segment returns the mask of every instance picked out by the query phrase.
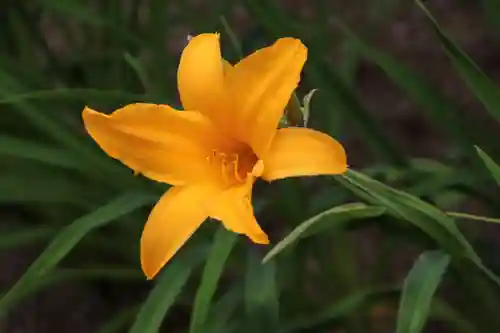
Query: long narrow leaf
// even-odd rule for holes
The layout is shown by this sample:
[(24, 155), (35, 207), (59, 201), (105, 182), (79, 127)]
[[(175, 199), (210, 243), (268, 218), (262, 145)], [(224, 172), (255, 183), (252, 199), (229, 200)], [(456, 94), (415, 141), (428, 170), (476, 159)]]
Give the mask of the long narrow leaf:
[(193, 308), (189, 333), (202, 333), (202, 327), (206, 320), (210, 309), (211, 302), (216, 290), (218, 281), (222, 273), (225, 263), (228, 258), (230, 253), (236, 242), (238, 235), (228, 231), (223, 227), (221, 226), (218, 231), (208, 259), (204, 269), (200, 285), (197, 291)]
[(499, 186), (500, 184), (500, 166), (481, 149), (478, 147), (476, 147), (477, 152), (479, 156), (482, 160), (489, 171)]
[(327, 210), (303, 222), (272, 248), (263, 259), (263, 263), (265, 263), (290, 246), (297, 242), (300, 238), (304, 238), (326, 230), (327, 228), (340, 227), (351, 220), (375, 217), (379, 216), (384, 213), (385, 209), (382, 207), (371, 207), (364, 204), (354, 203), (335, 207)]
[(460, 107), (444, 96), (437, 88), (433, 86), (422, 76), (412, 70), (388, 54), (373, 47), (368, 44), (356, 35), (342, 23), (337, 23), (347, 38), (351, 41), (353, 46), (365, 57), (381, 68), (393, 82), (405, 90), (412, 99), (426, 110), (429, 118), (437, 124), (443, 127), (464, 149), (468, 151), (470, 156), (475, 154), (472, 148), (474, 139), (482, 139), (481, 143), (488, 142), (487, 138), (476, 128), (473, 119), (465, 118), (466, 114), (460, 111)]
[(465, 257), (469, 259), (483, 272), (496, 283), (500, 285), (500, 278), (484, 265), (479, 257), (470, 244), (457, 227), (454, 220), (436, 207), (425, 202), (405, 192), (396, 190), (357, 172), (349, 170), (345, 176), (336, 178), (338, 181), (356, 194), (373, 204), (377, 205), (381, 205), (387, 208), (387, 212), (400, 220), (405, 220), (410, 222), (423, 231), (433, 239), (444, 249), (458, 258)]
[(433, 27), (436, 34), (453, 64), (462, 78), (476, 96), (484, 105), (491, 115), (500, 122), (500, 90), (496, 84), (487, 76), (471, 58), (444, 33), (436, 20), (422, 2), (418, 0), (416, 2)]
[(244, 301), (246, 313), (249, 320), (246, 326), (246, 332), (273, 332), (278, 329), (279, 321), (279, 291), (276, 282), (276, 261), (270, 261), (263, 265), (255, 252), (249, 251), (247, 266), (247, 272), (245, 278), (245, 299)]
[(152, 198), (143, 194), (133, 193), (127, 193), (94, 211), (81, 217), (63, 229), (54, 239), (34, 262), (30, 266), (26, 272), (17, 282), (0, 300), (0, 317), (6, 314), (12, 299), (16, 298), (19, 293), (23, 293), (23, 290), (41, 278), (57, 265), (77, 243), (91, 231), (119, 218), (143, 206), (152, 202)]
[(427, 251), (422, 254), (411, 269), (404, 283), (402, 291), (402, 295), (398, 311), (398, 316), (396, 333), (420, 333), (422, 330), (427, 320), (433, 296), (442, 279), (442, 277), (450, 261), (450, 256), (440, 251)]
[(71, 151), (58, 148), (54, 148), (39, 144), (40, 143), (31, 142), (26, 140), (4, 135), (0, 135), (0, 155), (8, 155), (29, 160), (40, 162), (68, 169), (87, 170), (75, 154)]
[(131, 333), (158, 333), (164, 318), (173, 305), (192, 272), (193, 269), (204, 257), (201, 250), (205, 250), (205, 248), (196, 247), (185, 253), (177, 256), (166, 268), (162, 273), (155, 286), (142, 306), (137, 316), (133, 325), (128, 332)]

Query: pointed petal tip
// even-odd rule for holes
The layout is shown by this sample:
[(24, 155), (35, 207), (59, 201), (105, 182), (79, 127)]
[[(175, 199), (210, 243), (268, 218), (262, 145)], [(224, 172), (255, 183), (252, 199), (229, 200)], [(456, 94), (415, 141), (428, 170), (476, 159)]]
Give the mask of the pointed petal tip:
[(87, 106), (85, 106), (82, 112), (82, 117), (85, 122), (88, 118), (89, 117), (98, 112), (94, 110)]
[[(198, 187), (186, 187), (174, 186), (167, 191), (160, 199), (151, 212), (145, 225), (142, 234), (140, 242), (140, 261), (142, 270), (148, 279), (154, 278), (161, 270), (175, 255), (207, 217), (204, 208), (198, 205), (192, 204), (198, 202), (203, 202), (209, 194), (206, 189)], [(199, 207), (199, 209), (193, 209), (193, 207)]]
[(99, 121), (98, 119), (108, 118), (108, 115), (105, 114), (97, 111), (87, 106), (83, 109), (82, 114), (82, 119), (85, 127), (88, 131), (93, 121)]
[(160, 270), (160, 267), (156, 267), (145, 263), (147, 261), (143, 258), (141, 258), (141, 267), (143, 272), (146, 277), (147, 280), (149, 281), (153, 280)]
[(148, 281), (152, 280), (158, 273), (161, 268), (161, 266), (156, 265), (152, 264), (150, 260), (146, 257), (145, 252), (143, 249), (144, 245), (143, 243), (143, 239), (141, 237), (141, 243), (140, 260), (141, 268)]
[(267, 235), (268, 234), (263, 233), (262, 234), (254, 235), (250, 236), (252, 241), (257, 244), (262, 245), (267, 245), (271, 242), (270, 241)]
[(266, 167), (262, 176), (265, 180), (270, 181), (291, 177), (306, 176), (337, 175), (345, 173), (348, 167), (346, 151), (342, 144), (326, 134), (309, 128), (290, 127), (279, 130), (272, 144), (271, 149), (265, 160)]

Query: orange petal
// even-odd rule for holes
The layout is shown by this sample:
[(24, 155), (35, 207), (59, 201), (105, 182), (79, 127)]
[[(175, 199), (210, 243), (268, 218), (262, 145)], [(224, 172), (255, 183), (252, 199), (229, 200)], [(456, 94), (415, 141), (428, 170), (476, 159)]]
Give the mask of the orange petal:
[(136, 171), (152, 179), (174, 185), (180, 185), (207, 177), (206, 164), (206, 157), (211, 145), (221, 145), (224, 141), (213, 126), (204, 116), (197, 112), (187, 111), (177, 111), (168, 106), (141, 103), (137, 103), (122, 108), (108, 115), (86, 108), (83, 112), (83, 118), (86, 129), (99, 146), (109, 155)]
[(222, 222), (226, 229), (236, 233), (247, 235), (254, 243), (261, 244), (268, 244), (269, 240), (266, 234), (260, 227), (256, 220), (251, 202), (251, 188), (253, 183), (253, 179), (249, 179), (247, 183), (239, 186), (228, 189), (215, 196), (213, 200), (210, 204), (210, 216)]
[(259, 157), (264, 156), (274, 135), (280, 119), (284, 115), (284, 110), (293, 92), (297, 86), (300, 78), (300, 74), (307, 57), (307, 49), (299, 40), (291, 38), (282, 38), (275, 42), (272, 46), (261, 49), (236, 64), (227, 77), (227, 84), (234, 102), (234, 108), (233, 112), (235, 132), (240, 134), (240, 139), (250, 144)]
[(210, 118), (222, 126), (227, 125), (227, 110), (226, 99), (228, 95), (225, 87), (224, 70), (227, 66), (221, 56), (219, 34), (200, 34), (190, 40), (182, 54), (178, 70), (178, 87), (181, 100), (185, 109), (192, 110), (197, 110)]
[(329, 136), (321, 132), (306, 128), (292, 128), (287, 128), (279, 129), (264, 160), (264, 170), (262, 178), (269, 181), (288, 177), (301, 176), (324, 175), (332, 175), (344, 173), (347, 169), (347, 159), (345, 151), (342, 145)]
[(161, 198), (152, 211), (145, 226), (141, 239), (141, 262), (142, 268), (146, 276), (150, 279), (154, 277), (160, 270), (174, 255), (178, 250), (191, 236), (207, 217), (206, 211), (203, 207), (203, 200), (207, 197), (207, 193), (204, 188), (191, 186), (189, 187), (174, 187), (167, 191)]

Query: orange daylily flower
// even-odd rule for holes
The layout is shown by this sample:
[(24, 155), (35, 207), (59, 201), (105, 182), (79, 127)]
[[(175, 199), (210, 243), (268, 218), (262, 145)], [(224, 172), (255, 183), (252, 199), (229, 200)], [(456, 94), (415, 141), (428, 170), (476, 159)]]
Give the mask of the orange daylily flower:
[(176, 110), (169, 106), (140, 103), (128, 105), (108, 115), (86, 108), (83, 112), (84, 125), (91, 136), (107, 154), (149, 178), (174, 185), (161, 198), (152, 211), (144, 228), (141, 240), (141, 262), (144, 274), (152, 279), (208, 217), (220, 220), (228, 230), (246, 235), (255, 243), (268, 244), (269, 240), (256, 221), (251, 203), (252, 187), (257, 177), (269, 181), (293, 176), (330, 175), (343, 173), (347, 168), (345, 151), (339, 143), (327, 135), (308, 128), (277, 128), (286, 106), (300, 79), (300, 74), (307, 57), (307, 49), (298, 39), (281, 38), (271, 46), (259, 50), (232, 66), (222, 59), (218, 34), (201, 34), (191, 39), (182, 54), (178, 71), (178, 87), (184, 111)]

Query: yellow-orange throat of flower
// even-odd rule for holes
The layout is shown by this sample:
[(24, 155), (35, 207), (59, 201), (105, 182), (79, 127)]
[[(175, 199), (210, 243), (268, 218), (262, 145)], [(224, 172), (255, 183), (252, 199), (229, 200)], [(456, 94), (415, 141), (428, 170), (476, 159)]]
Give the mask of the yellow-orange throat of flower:
[(86, 108), (83, 112), (84, 124), (90, 135), (107, 154), (147, 177), (173, 185), (160, 199), (150, 214), (141, 238), (141, 265), (147, 277), (153, 278), (208, 216), (218, 220), (229, 230), (246, 235), (254, 242), (266, 245), (270, 240), (256, 221), (251, 203), (252, 186), (257, 177), (270, 181), (288, 177), (341, 174), (347, 170), (347, 157), (342, 145), (326, 134), (307, 128), (291, 127), (278, 129), (278, 123), (291, 96), (298, 84), (301, 71), (307, 57), (307, 49), (299, 40), (292, 38), (281, 38), (272, 45), (261, 49), (231, 66), (221, 56), (218, 34), (202, 34), (192, 38), (182, 53), (178, 70), (178, 88), (184, 111), (176, 110), (169, 106), (144, 103), (130, 104), (108, 115)]

